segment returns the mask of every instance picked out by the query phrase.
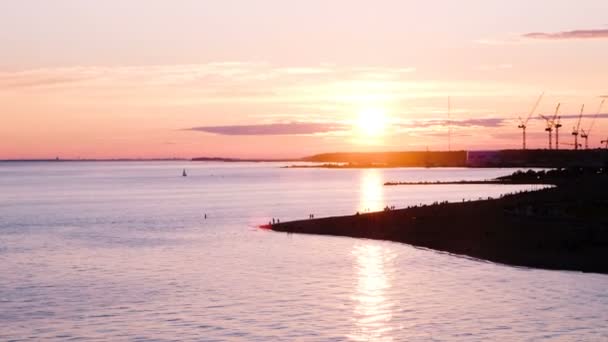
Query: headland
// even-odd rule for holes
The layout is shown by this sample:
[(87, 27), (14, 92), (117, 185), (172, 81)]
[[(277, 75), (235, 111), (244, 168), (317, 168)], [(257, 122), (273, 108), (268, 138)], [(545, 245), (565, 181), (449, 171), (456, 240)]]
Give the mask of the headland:
[[(431, 249), (512, 265), (538, 268), (603, 273), (608, 274), (608, 175), (605, 169), (571, 169), (552, 172), (554, 187), (502, 196), (501, 198), (417, 206), (401, 209), (339, 217), (332, 217), (280, 223), (269, 226), (272, 230), (282, 232), (343, 236), (394, 241)], [(526, 173), (530, 178), (534, 173)]]

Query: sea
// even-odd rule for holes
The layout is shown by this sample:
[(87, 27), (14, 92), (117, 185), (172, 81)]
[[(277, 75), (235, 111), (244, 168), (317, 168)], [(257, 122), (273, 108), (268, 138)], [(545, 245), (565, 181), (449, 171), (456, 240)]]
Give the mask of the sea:
[(387, 241), (280, 233), (257, 228), (274, 219), (284, 221), (382, 210), (386, 206), (404, 207), (441, 201), (463, 201), (534, 189), (535, 185), (470, 185), (382, 186), (389, 181), (479, 180), (510, 174), (516, 169), (423, 168), (347, 169), (281, 168), (288, 163), (228, 163), (177, 161), (133, 162), (0, 162), (0, 341), (546, 341), (608, 341), (608, 275), (514, 267)]

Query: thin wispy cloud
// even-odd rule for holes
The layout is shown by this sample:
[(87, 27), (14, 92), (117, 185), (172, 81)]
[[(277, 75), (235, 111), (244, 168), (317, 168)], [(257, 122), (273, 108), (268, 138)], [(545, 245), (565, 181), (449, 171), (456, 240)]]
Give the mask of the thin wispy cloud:
[(590, 29), (588, 30), (574, 30), (570, 31), (550, 32), (534, 32), (523, 34), (522, 37), (530, 39), (551, 40), (565, 40), (588, 39), (608, 39), (608, 29)]
[[(176, 65), (55, 67), (18, 71), (0, 71), (0, 94), (5, 93), (25, 99), (34, 95), (40, 100), (55, 103), (63, 101), (77, 106), (96, 106), (101, 103), (105, 106), (151, 107), (156, 109), (178, 107), (215, 106), (261, 108), (268, 112), (285, 111), (286, 107), (291, 113), (312, 112), (331, 115), (335, 118), (350, 115), (366, 102), (389, 105), (412, 99), (428, 99), (450, 96), (497, 96), (513, 89), (528, 92), (525, 88), (494, 82), (482, 84), (472, 81), (447, 82), (419, 79), (415, 67), (343, 66), (321, 64), (309, 66), (278, 66), (261, 62), (226, 62)], [(292, 117), (283, 122), (301, 121), (297, 118)]]
[[(348, 124), (337, 122), (291, 122), (289, 123), (280, 123), (241, 125), (209, 126), (204, 126), (189, 128), (185, 130), (209, 133), (218, 135), (241, 136), (278, 135), (304, 135), (345, 132), (352, 130), (353, 126)], [(449, 120), (439, 119), (416, 120), (405, 122), (395, 123), (393, 127), (404, 129), (415, 129), (437, 127), (445, 127), (449, 124), (455, 127), (460, 127), (467, 128), (478, 127), (493, 128), (502, 126), (510, 120), (503, 118), (479, 118), (475, 119)]]
[[(599, 114), (591, 114), (583, 115), (582, 117), (583, 119), (587, 119), (595, 117), (599, 119), (608, 118), (608, 113), (603, 113)], [(578, 118), (580, 114), (567, 114), (558, 116), (562, 119), (578, 119)], [(539, 120), (543, 120), (545, 119), (539, 118), (541, 117), (537, 117), (535, 118)]]
[(400, 126), (408, 128), (425, 128), (439, 126), (446, 126), (450, 125), (456, 127), (480, 127), (493, 128), (503, 126), (510, 120), (506, 118), (472, 118), (470, 119), (452, 120), (442, 119), (438, 119), (418, 120), (406, 123), (402, 123)]
[(302, 83), (330, 78), (341, 79), (364, 79), (368, 76), (390, 78), (415, 72), (417, 68), (409, 67), (368, 67), (312, 66), (276, 67), (268, 63), (256, 62), (218, 62), (199, 64), (136, 66), (102, 67), (98, 66), (45, 68), (17, 71), (0, 71), (0, 89), (20, 88), (29, 86), (33, 87), (66, 83), (76, 86), (85, 86), (122, 83), (137, 83), (148, 86), (158, 86), (165, 85), (169, 86), (198, 85), (202, 83), (206, 85), (216, 85), (229, 82), (241, 84), (245, 82), (284, 81), (295, 78)]
[(513, 68), (513, 65), (509, 63), (501, 63), (503, 64), (491, 65), (480, 65), (474, 68), (477, 70), (482, 71), (491, 71), (504, 70), (508, 70)]
[[(184, 130), (203, 132), (220, 135), (237, 136), (283, 135), (305, 135), (348, 132), (353, 126), (345, 123), (335, 122), (290, 122), (288, 123), (276, 123), (244, 125), (204, 126), (189, 128)], [(507, 117), (488, 117), (486, 118), (481, 118), (459, 119), (451, 120), (435, 118), (431, 119), (413, 120), (394, 123), (393, 127), (399, 129), (416, 130), (432, 128), (441, 128), (451, 126), (457, 128), (498, 128), (514, 124), (513, 118)], [(608, 118), (608, 113), (596, 115), (583, 115), (583, 118), (588, 119), (595, 117), (598, 119)], [(562, 119), (578, 119), (578, 114), (567, 114), (559, 116)], [(544, 120), (539, 117), (534, 117), (535, 120)]]
[(337, 123), (317, 123), (295, 122), (289, 123), (277, 123), (267, 124), (245, 125), (208, 126), (194, 127), (187, 130), (190, 130), (221, 135), (242, 136), (277, 135), (307, 135), (333, 132), (346, 130), (350, 128), (349, 126)]
[[(413, 120), (395, 124), (401, 128), (412, 129), (429, 128), (446, 127), (450, 126), (464, 128), (498, 128), (518, 124), (512, 117), (486, 117), (484, 118), (454, 119), (450, 120), (437, 118), (433, 119)], [(608, 118), (608, 113), (603, 113), (601, 114), (589, 114), (583, 115), (583, 119), (587, 120), (592, 118), (603, 119)], [(578, 119), (580, 114), (564, 114), (559, 117), (564, 120), (571, 119)], [(535, 116), (533, 119), (543, 121), (542, 117)]]
[(492, 46), (513, 45), (518, 45), (523, 43), (523, 40), (519, 37), (515, 36), (515, 37), (511, 36), (511, 37), (501, 39), (493, 38), (485, 38), (474, 40), (473, 42), (477, 44), (484, 45)]

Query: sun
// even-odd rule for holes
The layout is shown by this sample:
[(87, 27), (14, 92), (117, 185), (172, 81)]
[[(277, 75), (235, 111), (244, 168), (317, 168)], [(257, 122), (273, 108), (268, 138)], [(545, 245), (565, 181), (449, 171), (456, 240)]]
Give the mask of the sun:
[(357, 120), (356, 125), (357, 130), (362, 134), (369, 137), (376, 137), (384, 135), (386, 130), (387, 125), (387, 121), (386, 114), (384, 110), (380, 108), (365, 108), (359, 111)]

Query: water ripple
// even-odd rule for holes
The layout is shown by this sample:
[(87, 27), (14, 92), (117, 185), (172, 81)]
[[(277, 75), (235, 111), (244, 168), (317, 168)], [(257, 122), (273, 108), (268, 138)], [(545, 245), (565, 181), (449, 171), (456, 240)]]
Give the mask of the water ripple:
[[(477, 341), (561, 340), (608, 341), (608, 277), (604, 275), (536, 270), (503, 266), (388, 242), (331, 237), (280, 234), (249, 229), (252, 225), (276, 217), (283, 219), (304, 217), (313, 211), (317, 216), (352, 213), (365, 207), (381, 208), (385, 205), (401, 205), (467, 196), (473, 197), (501, 192), (495, 188), (443, 193), (441, 189), (422, 194), (403, 188), (383, 189), (379, 183), (388, 180), (444, 179), (489, 178), (506, 170), (375, 170), (371, 175), (361, 170), (287, 170), (254, 164), (249, 167), (201, 164), (190, 165), (188, 180), (170, 174), (185, 167), (177, 163), (107, 164), (68, 164), (24, 167), (0, 180), (4, 196), (0, 198), (0, 340), (104, 341), (109, 340), (152, 341), (408, 341), (446, 340)], [(202, 211), (210, 214), (208, 221), (201, 218)], [(226, 178), (211, 177), (222, 172)]]

